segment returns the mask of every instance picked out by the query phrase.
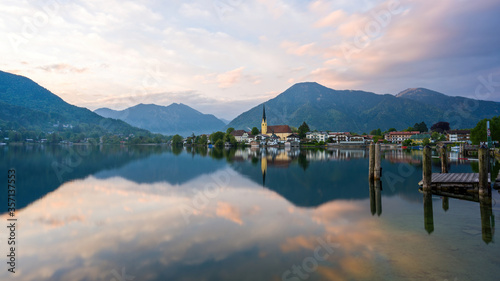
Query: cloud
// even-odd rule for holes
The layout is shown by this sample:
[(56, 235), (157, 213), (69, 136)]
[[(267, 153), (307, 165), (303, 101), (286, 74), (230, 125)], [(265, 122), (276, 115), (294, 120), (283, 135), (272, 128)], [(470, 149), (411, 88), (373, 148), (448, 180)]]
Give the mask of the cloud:
[(318, 53), (314, 50), (316, 43), (314, 42), (302, 45), (296, 42), (290, 42), (286, 41), (281, 44), (282, 48), (286, 49), (287, 53), (299, 56), (310, 55), (314, 55)]
[(243, 222), (241, 218), (240, 210), (235, 206), (227, 202), (218, 202), (216, 212), (217, 216), (222, 217), (236, 223), (237, 224), (241, 225), (244, 223)]
[[(282, 93), (296, 81), (316, 81), (331, 87), (355, 88), (380, 93), (396, 93), (408, 87), (425, 87), (453, 95), (472, 96), (477, 85), (477, 77), (500, 72), (500, 38), (496, 29), (500, 24), (500, 3), (495, 0), (485, 0), (480, 2), (444, 0), (400, 1), (401, 11), (390, 13), (388, 0), (370, 1), (262, 1), (220, 1), (226, 6), (214, 7), (214, 1), (158, 1), (138, 2), (113, 0), (101, 2), (79, 0), (70, 2), (58, 1), (59, 8), (48, 14), (42, 3), (14, 1), (0, 3), (3, 14), (0, 24), (0, 35), (3, 39), (15, 35), (22, 39), (16, 49), (9, 43), (0, 46), (3, 70), (11, 69), (34, 80), (69, 102), (81, 106), (113, 106), (118, 100), (139, 92), (153, 96), (158, 93), (198, 93), (208, 112), (220, 112), (227, 120), (261, 102), (261, 98), (270, 92)], [(154, 83), (143, 84), (150, 74), (152, 65), (159, 70)], [(49, 15), (47, 23), (35, 22), (40, 13)], [(166, 102), (173, 99), (156, 96)], [(102, 103), (96, 105), (96, 95)], [(203, 98), (218, 102), (204, 102)], [(199, 103), (188, 95), (194, 104)]]
[(317, 21), (315, 24), (316, 27), (333, 27), (339, 24), (344, 20), (346, 19), (347, 15), (346, 11), (341, 10), (337, 10), (332, 12), (326, 16)]
[(242, 72), (244, 69), (244, 67), (240, 67), (238, 68), (230, 71), (217, 75), (216, 79), (218, 83), (219, 88), (229, 88), (240, 82), (243, 75)]
[(66, 64), (51, 64), (53, 65), (48, 65), (37, 67), (45, 71), (49, 72), (68, 73), (82, 73), (87, 71), (89, 69), (85, 68), (80, 68), (76, 67)]

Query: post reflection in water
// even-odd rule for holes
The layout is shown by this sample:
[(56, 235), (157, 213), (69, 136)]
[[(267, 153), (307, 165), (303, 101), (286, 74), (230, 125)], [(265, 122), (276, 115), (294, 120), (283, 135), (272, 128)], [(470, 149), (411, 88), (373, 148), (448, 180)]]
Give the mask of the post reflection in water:
[(430, 234), (434, 231), (433, 209), (432, 200), (432, 193), (428, 191), (424, 191), (423, 197), (424, 209), (424, 226), (426, 231)]
[[(462, 280), (497, 280), (500, 273), (498, 254), (499, 245), (495, 244), (494, 213), (500, 211), (491, 201), (500, 199), (497, 193), (488, 198), (475, 198), (481, 209), (477, 213), (477, 205), (447, 194), (442, 196), (442, 208), (446, 211), (452, 206), (453, 210), (445, 214), (439, 206), (433, 215), (432, 193), (424, 194), (424, 231), (422, 227), (422, 197), (415, 185), (421, 178), (421, 152), (406, 152), (399, 150), (385, 150), (381, 163), (384, 169), (382, 180), (369, 183), (369, 193), (366, 192), (368, 164), (366, 150), (360, 149), (220, 149), (142, 146), (134, 147), (81, 147), (90, 151), (78, 167), (65, 174), (61, 183), (51, 168), (52, 162), (65, 163), (71, 156), (71, 148), (58, 146), (45, 148), (33, 146), (26, 152), (22, 146), (0, 151), (0, 170), (15, 167), (23, 178), (19, 183), (20, 215), (24, 222), (19, 239), (23, 243), (22, 270), (16, 277), (20, 280), (109, 280), (122, 268), (137, 280), (282, 280), (284, 270), (295, 268), (308, 275), (307, 280), (450, 280), (457, 276)], [(320, 248), (320, 255), (330, 254), (327, 260), (315, 260), (315, 250), (324, 243), (338, 246), (330, 251)], [(450, 170), (470, 172), (471, 164), (452, 164)], [(390, 176), (399, 175), (409, 168), (416, 170), (399, 181), (390, 181)], [(477, 224), (462, 231), (464, 220)], [(9, 274), (0, 271), (0, 280), (8, 280)], [(288, 280), (298, 280), (300, 276), (293, 272)], [(444, 226), (437, 225), (434, 232), (434, 218)], [(8, 219), (5, 212), (0, 218)], [(382, 216), (382, 199), (385, 208)]]
[(448, 211), (449, 207), (449, 198), (445, 196), (443, 197), (442, 198), (442, 207), (445, 212)]
[[(456, 194), (457, 200), (462, 200), (475, 202), (479, 202), (482, 236), (482, 240), (487, 244), (493, 241), (494, 234), (495, 220), (492, 205), (492, 198), (491, 193), (483, 196), (475, 197), (474, 199), (466, 200), (463, 194)], [(424, 223), (425, 229), (430, 235), (434, 230), (433, 205), (432, 195), (442, 195), (437, 191), (432, 191), (423, 191), (424, 217)], [(445, 196), (446, 197), (442, 197), (442, 206), (445, 213), (449, 208), (449, 198)]]
[(382, 212), (382, 200), (381, 195), (382, 187), (382, 183), (379, 179), (375, 181), (369, 181), (369, 188), (370, 206), (371, 214), (373, 215), (377, 214), (377, 216), (381, 216)]
[(487, 196), (480, 196), (479, 200), (481, 217), (482, 238), (484, 242), (488, 244), (488, 243), (492, 242), (494, 231), (494, 217), (492, 209), (492, 199), (489, 195)]

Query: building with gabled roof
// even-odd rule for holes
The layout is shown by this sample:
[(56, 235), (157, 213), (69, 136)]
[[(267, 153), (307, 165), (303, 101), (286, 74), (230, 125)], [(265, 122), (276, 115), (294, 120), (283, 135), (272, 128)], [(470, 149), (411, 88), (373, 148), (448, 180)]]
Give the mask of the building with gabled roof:
[(267, 120), (265, 110), (265, 105), (263, 105), (263, 112), (261, 126), (261, 133), (262, 135), (271, 134), (275, 134), (282, 141), (286, 141), (286, 138), (293, 133), (291, 129), (288, 125), (280, 125), (268, 126), (267, 124)]

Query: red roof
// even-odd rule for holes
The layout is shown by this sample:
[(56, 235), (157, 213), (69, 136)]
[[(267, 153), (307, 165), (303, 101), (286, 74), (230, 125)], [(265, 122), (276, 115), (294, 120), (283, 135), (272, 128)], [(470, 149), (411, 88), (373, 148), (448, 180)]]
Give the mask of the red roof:
[(389, 135), (409, 135), (420, 134), (420, 132), (418, 131), (412, 131), (410, 132), (390, 132)]
[(291, 135), (292, 131), (291, 128), (287, 125), (275, 125), (273, 126), (268, 126), (267, 129), (268, 132), (277, 134), (280, 133), (290, 133)]
[(230, 134), (236, 137), (237, 136), (243, 136), (244, 132), (245, 133), (247, 132), (243, 130), (233, 130)]
[(470, 130), (450, 130), (445, 133), (449, 134), (470, 134)]

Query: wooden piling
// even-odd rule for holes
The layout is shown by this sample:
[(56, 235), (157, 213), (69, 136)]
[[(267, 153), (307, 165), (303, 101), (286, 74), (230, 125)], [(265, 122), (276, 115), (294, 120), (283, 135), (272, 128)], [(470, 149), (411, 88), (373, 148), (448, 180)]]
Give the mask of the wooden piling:
[(381, 174), (381, 149), (380, 144), (375, 144), (375, 152), (374, 159), (375, 157), (374, 170), (374, 180), (376, 181), (380, 180)]
[(441, 149), (440, 158), (441, 156), (441, 173), (448, 173), (448, 157), (447, 148), (446, 144), (444, 144)]
[(370, 182), (373, 181), (374, 177), (374, 173), (375, 157), (375, 146), (372, 142), (369, 147), (369, 178)]
[(432, 176), (432, 166), (431, 149), (428, 145), (424, 147), (423, 152), (423, 189), (426, 190), (431, 190)]
[(478, 149), (479, 171), (479, 193), (482, 194), (488, 194), (490, 189), (489, 182), (488, 184), (489, 168), (489, 149), (483, 146)]

